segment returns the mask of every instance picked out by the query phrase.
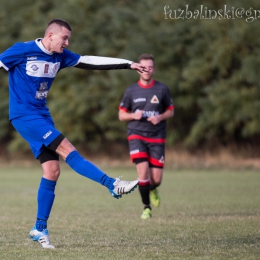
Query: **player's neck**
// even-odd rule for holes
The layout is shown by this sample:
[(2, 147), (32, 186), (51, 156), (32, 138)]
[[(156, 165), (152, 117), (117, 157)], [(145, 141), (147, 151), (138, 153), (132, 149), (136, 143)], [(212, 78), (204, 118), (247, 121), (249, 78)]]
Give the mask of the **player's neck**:
[(147, 81), (148, 80), (143, 80), (141, 77), (139, 81), (143, 86), (148, 86), (153, 83), (154, 79), (152, 77), (151, 79)]
[(44, 39), (43, 37), (41, 41), (43, 46), (47, 51), (50, 51), (50, 49), (48, 45), (46, 39), (45, 41), (45, 37)]

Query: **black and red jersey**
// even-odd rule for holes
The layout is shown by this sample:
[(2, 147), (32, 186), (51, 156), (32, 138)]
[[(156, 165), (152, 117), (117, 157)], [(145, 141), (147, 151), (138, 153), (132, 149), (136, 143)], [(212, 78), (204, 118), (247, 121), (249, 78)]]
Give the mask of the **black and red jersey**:
[(174, 105), (172, 100), (170, 94), (169, 88), (164, 84), (154, 80), (151, 84), (147, 86), (141, 85), (140, 81), (128, 87), (126, 90), (119, 106), (119, 108), (127, 112), (135, 112), (139, 110), (143, 110), (143, 115), (141, 120), (132, 120), (128, 122), (128, 132), (141, 134), (145, 136), (151, 136), (155, 135), (166, 136), (166, 120), (161, 121), (159, 124), (155, 125), (148, 121), (147, 122), (147, 118), (154, 115), (158, 115), (164, 113), (167, 109), (174, 110)]

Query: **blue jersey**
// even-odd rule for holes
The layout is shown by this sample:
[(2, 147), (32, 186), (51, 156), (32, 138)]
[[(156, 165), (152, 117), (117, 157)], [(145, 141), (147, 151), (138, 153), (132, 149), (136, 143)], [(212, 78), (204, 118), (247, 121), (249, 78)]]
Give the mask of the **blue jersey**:
[(78, 62), (81, 56), (66, 49), (64, 49), (63, 53), (52, 53), (45, 49), (41, 42), (41, 38), (36, 40), (23, 43), (17, 43), (2, 53), (0, 55), (0, 67), (7, 69), (9, 76), (9, 90), (10, 94), (9, 107), (9, 119), (11, 120), (28, 114), (33, 115), (50, 115), (49, 110), (46, 105), (46, 99), (56, 74), (62, 69), (68, 67), (75, 66)]
[(43, 151), (60, 133), (54, 126), (49, 110), (46, 105), (46, 98), (56, 75), (61, 69), (72, 66), (77, 68), (91, 70), (130, 69), (132, 61), (123, 59), (95, 56), (83, 56), (73, 53), (65, 48), (62, 53), (54, 53), (47, 50), (42, 44), (41, 38), (32, 41), (23, 43), (17, 43), (2, 53), (0, 55), (0, 68), (4, 68), (9, 73), (9, 90), (10, 94), (9, 109), (9, 118), (15, 128), (20, 134), (30, 145), (31, 149), (36, 159)]

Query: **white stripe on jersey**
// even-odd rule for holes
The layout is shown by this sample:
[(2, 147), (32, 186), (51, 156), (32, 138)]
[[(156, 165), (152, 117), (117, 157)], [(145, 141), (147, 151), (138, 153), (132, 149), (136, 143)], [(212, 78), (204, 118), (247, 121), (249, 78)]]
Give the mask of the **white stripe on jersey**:
[(55, 77), (60, 67), (60, 62), (55, 63), (43, 61), (44, 60), (36, 60), (32, 61), (27, 61), (26, 66), (26, 74), (30, 76), (36, 77), (40, 77), (53, 78)]
[(98, 56), (81, 56), (76, 65), (79, 63), (82, 63), (94, 65), (102, 65), (119, 64), (132, 64), (132, 61), (127, 60), (119, 58), (113, 58)]
[(0, 68), (2, 68), (3, 67), (7, 72), (9, 70), (0, 60)]

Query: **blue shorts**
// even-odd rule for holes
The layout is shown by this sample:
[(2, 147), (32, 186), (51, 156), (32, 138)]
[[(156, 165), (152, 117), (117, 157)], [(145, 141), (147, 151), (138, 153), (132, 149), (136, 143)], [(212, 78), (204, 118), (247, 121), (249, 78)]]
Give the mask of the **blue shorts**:
[(29, 115), (13, 119), (10, 121), (19, 134), (29, 143), (31, 151), (33, 152), (35, 158), (37, 159), (38, 157), (51, 142), (60, 135), (59, 131), (55, 129), (53, 120), (52, 120), (51, 116), (35, 115)]

